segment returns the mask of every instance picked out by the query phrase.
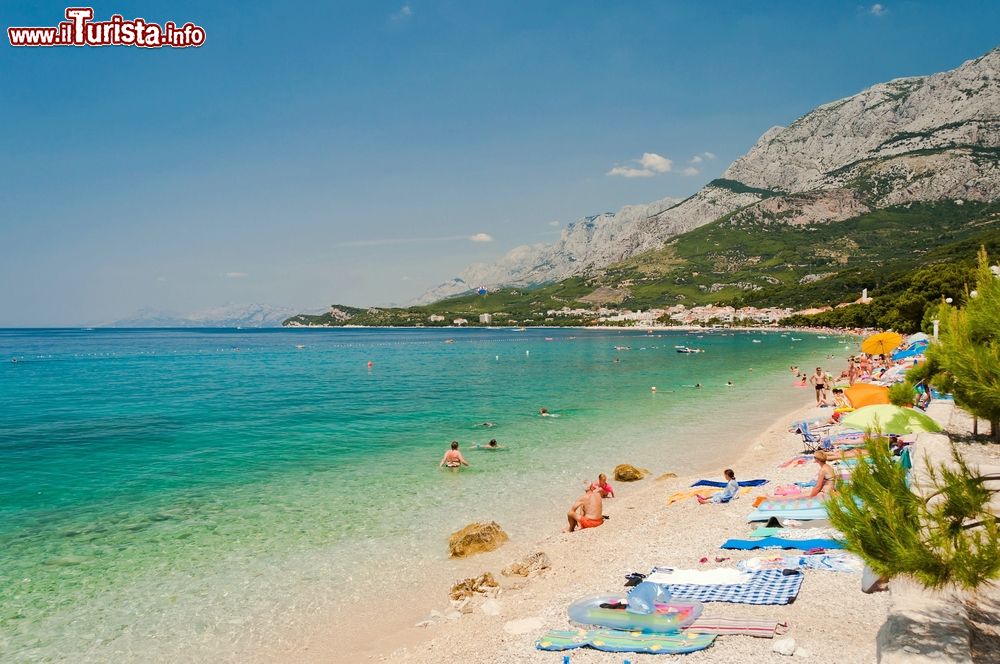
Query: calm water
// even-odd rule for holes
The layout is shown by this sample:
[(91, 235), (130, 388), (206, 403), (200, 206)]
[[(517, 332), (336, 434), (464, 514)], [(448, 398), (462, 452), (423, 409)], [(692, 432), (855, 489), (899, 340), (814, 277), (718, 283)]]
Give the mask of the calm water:
[[(799, 342), (778, 334), (663, 334), (570, 330), (144, 330), (0, 330), (0, 658), (6, 661), (136, 661), (179, 652), (180, 644), (196, 659), (220, 659), (249, 639), (280, 628), (280, 616), (330, 600), (336, 588), (357, 581), (359, 563), (443, 559), (445, 535), (475, 518), (496, 518), (514, 536), (527, 534), (551, 514), (554, 530), (581, 480), (624, 461), (662, 472), (722, 465), (748, 442), (731, 432), (766, 423), (804, 397), (792, 384), (788, 364), (810, 367), (844, 353), (843, 340), (805, 336)], [(473, 468), (457, 473), (436, 468), (451, 439), (458, 439)], [(469, 449), (493, 436), (510, 449), (494, 453)], [(705, 354), (678, 355), (674, 344), (699, 345)], [(542, 405), (560, 417), (537, 417)]]

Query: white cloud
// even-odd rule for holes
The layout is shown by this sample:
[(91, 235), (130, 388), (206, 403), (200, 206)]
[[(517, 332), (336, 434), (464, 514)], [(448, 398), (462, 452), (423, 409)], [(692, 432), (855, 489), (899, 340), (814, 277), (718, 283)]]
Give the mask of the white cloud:
[(389, 19), (395, 22), (402, 22), (410, 19), (413, 15), (413, 9), (407, 4), (401, 7), (398, 11), (391, 14)]
[(165, 282), (167, 281), (166, 277), (160, 276), (156, 277), (156, 279), (157, 282)]
[(673, 162), (669, 159), (655, 153), (645, 152), (640, 159), (632, 160), (633, 163), (637, 163), (641, 168), (626, 166), (616, 166), (607, 172), (608, 176), (637, 177), (648, 177), (669, 172), (672, 170)]
[(701, 154), (703, 154), (706, 159), (712, 160), (716, 159), (716, 155), (714, 153), (707, 151)]
[(699, 155), (695, 155), (690, 161), (690, 163), (695, 164), (701, 163), (703, 161), (703, 157)]
[(700, 174), (701, 171), (697, 168), (690, 166), (682, 170), (682, 175), (687, 176), (694, 176)]
[(469, 241), (480, 243), (485, 243), (494, 241), (494, 238), (490, 235), (486, 233), (478, 233), (469, 237)]
[(226, 272), (225, 275), (228, 278), (245, 278), (249, 276), (249, 274), (245, 272), (237, 271)]
[(871, 6), (868, 11), (871, 15), (878, 16), (883, 16), (888, 13), (889, 9), (886, 6), (879, 3), (876, 3)]
[(558, 227), (562, 224), (561, 223), (560, 221), (553, 220), (555, 221), (551, 221), (546, 225), (553, 227)]

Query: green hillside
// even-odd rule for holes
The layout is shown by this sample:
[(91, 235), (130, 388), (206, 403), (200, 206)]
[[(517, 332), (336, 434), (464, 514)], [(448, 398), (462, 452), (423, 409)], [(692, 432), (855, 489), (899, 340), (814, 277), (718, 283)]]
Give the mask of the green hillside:
[[(980, 243), (995, 247), (1000, 239), (1000, 203), (948, 202), (914, 203), (875, 211), (843, 221), (797, 225), (782, 222), (781, 214), (753, 216), (736, 212), (671, 240), (663, 249), (639, 255), (586, 278), (578, 277), (535, 288), (504, 288), (484, 296), (468, 294), (420, 307), (358, 311), (348, 323), (362, 325), (430, 325), (428, 315), (445, 315), (443, 325), (460, 316), (477, 325), (480, 313), (494, 313), (494, 324), (544, 322), (546, 310), (564, 308), (595, 308), (603, 303), (610, 307), (637, 309), (662, 308), (681, 303), (689, 306), (707, 303), (800, 308), (836, 304), (857, 299), (866, 286), (874, 294), (923, 264), (970, 261)], [(328, 316), (299, 316), (292, 320), (309, 324), (343, 324)], [(579, 324), (587, 321), (558, 319), (547, 323)]]

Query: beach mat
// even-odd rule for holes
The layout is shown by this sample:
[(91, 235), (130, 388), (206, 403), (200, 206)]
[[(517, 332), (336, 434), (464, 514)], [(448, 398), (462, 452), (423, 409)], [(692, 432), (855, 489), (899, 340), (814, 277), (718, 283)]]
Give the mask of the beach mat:
[(824, 520), (828, 518), (827, 511), (825, 507), (810, 509), (802, 509), (772, 510), (766, 511), (758, 509), (750, 513), (747, 517), (747, 522), (766, 521), (773, 517), (781, 519), (790, 519), (800, 521)]
[(782, 635), (788, 631), (788, 622), (781, 621), (740, 617), (702, 616), (684, 631), (691, 633), (723, 635), (740, 635), (764, 638), (773, 638), (777, 635)]
[(585, 630), (550, 630), (536, 641), (536, 648), (545, 651), (561, 651), (585, 647), (608, 652), (627, 652), (657, 654), (680, 654), (693, 652), (705, 649), (713, 643), (716, 637), (714, 633), (701, 633), (679, 632), (675, 634), (647, 634), (636, 632), (603, 629)]
[(798, 549), (806, 551), (814, 549), (840, 549), (844, 546), (837, 540), (826, 538), (804, 539), (788, 539), (772, 536), (761, 539), (748, 540), (738, 539), (729, 539), (719, 547), (723, 549), (750, 550), (765, 548)]
[[(694, 497), (698, 494), (704, 498), (708, 498), (718, 493), (722, 492), (723, 488), (707, 487), (693, 489), (689, 489), (673, 493), (667, 500), (667, 505)], [(737, 495), (742, 496), (752, 491), (752, 487), (741, 487)]]
[(833, 528), (822, 528), (818, 527), (802, 528), (774, 527), (761, 526), (757, 528), (748, 535), (752, 538), (779, 537), (786, 539), (800, 540), (818, 538), (827, 538), (838, 539), (843, 536)]
[(702, 602), (722, 602), (761, 605), (783, 605), (794, 601), (802, 584), (803, 576), (801, 572), (795, 571), (786, 574), (782, 569), (752, 571), (751, 580), (742, 584), (710, 585), (675, 584), (663, 584), (664, 589), (669, 592), (672, 600), (696, 600)]
[[(723, 488), (728, 484), (726, 482), (702, 479), (690, 485), (692, 488), (701, 486)], [(764, 485), (768, 483), (768, 479), (755, 479), (751, 480), (739, 481), (738, 483), (740, 487), (755, 487)]]
[(748, 571), (786, 569), (808, 569), (839, 572), (860, 573), (863, 568), (863, 562), (858, 556), (845, 552), (840, 552), (831, 554), (799, 555), (749, 558), (737, 562), (737, 568)]
[(819, 508), (825, 508), (823, 499), (815, 497), (806, 497), (788, 496), (782, 497), (768, 496), (757, 508), (761, 511), (772, 511), (803, 510)]

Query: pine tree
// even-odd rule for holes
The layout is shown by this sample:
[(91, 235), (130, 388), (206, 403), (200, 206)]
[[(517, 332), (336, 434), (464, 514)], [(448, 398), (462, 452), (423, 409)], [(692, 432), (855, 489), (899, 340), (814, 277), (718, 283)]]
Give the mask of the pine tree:
[(939, 466), (926, 468), (929, 487), (917, 494), (908, 486), (908, 472), (890, 452), (885, 437), (872, 437), (867, 444), (869, 455), (855, 467), (849, 484), (841, 484), (839, 492), (826, 501), (830, 522), (845, 535), (845, 547), (861, 556), (877, 574), (889, 578), (900, 575), (910, 576), (926, 587), (956, 586), (972, 590), (1000, 577), (1000, 524), (987, 505), (995, 492), (984, 485), (991, 480), (1000, 480), (1000, 476), (978, 476), (956, 455), (952, 467)]
[(928, 348), (926, 365), (908, 373), (909, 380), (929, 378), (936, 387), (953, 395), (957, 404), (975, 417), (984, 418), (991, 423), (993, 441), (1000, 444), (1000, 280), (990, 268), (985, 249), (980, 249), (976, 291), (969, 292), (963, 307), (955, 307), (942, 301), (937, 313), (941, 328), (939, 341)]

